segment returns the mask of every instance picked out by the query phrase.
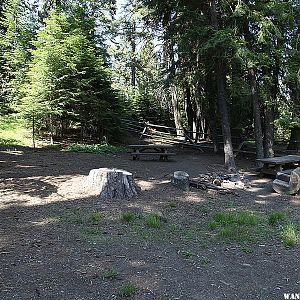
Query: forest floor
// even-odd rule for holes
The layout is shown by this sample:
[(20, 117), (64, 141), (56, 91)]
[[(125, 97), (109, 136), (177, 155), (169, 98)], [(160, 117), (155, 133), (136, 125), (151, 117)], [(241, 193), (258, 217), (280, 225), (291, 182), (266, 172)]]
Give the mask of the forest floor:
[[(300, 196), (281, 197), (270, 190), (271, 179), (254, 176), (249, 170), (254, 164), (246, 160), (237, 160), (238, 165), (252, 185), (244, 190), (237, 190), (237, 195), (222, 195), (215, 191), (192, 189), (188, 192), (179, 191), (170, 184), (170, 176), (174, 171), (182, 170), (195, 177), (200, 173), (222, 171), (223, 157), (212, 154), (176, 149), (177, 155), (168, 162), (162, 162), (149, 160), (131, 161), (129, 153), (103, 154), (75, 153), (45, 150), (35, 152), (26, 148), (19, 151), (0, 151), (0, 300), (51, 299), (55, 300), (122, 299), (127, 296), (137, 300), (166, 299), (200, 300), (209, 299), (284, 299), (284, 293), (300, 293), (300, 246), (286, 247), (282, 241), (287, 235), (297, 243), (300, 217)], [(91, 168), (112, 167), (121, 168), (133, 173), (141, 191), (138, 197), (129, 201), (101, 201), (94, 195), (83, 191), (82, 185)]]

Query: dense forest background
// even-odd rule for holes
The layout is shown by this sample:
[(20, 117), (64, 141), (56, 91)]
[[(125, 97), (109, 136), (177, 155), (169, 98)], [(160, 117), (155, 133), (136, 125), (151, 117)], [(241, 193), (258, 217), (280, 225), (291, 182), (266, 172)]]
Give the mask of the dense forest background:
[(74, 133), (82, 138), (90, 137), (95, 141), (102, 141), (104, 136), (110, 141), (120, 139), (121, 118), (150, 121), (175, 127), (180, 131), (188, 132), (192, 138), (199, 133), (208, 133), (205, 137), (213, 141), (215, 152), (219, 149), (218, 135), (222, 134), (226, 166), (230, 169), (235, 169), (232, 141), (232, 135), (255, 140), (257, 158), (274, 156), (274, 140), (287, 140), (290, 149), (300, 148), (300, 68), (299, 25), (300, 5), (298, 0), (268, 0), (264, 1), (248, 0), (219, 1), (215, 0), (129, 0), (118, 2), (111, 0), (6, 0), (0, 0), (0, 112), (2, 116), (13, 116), (23, 120), (32, 128), (35, 134), (48, 135), (51, 140), (63, 138), (67, 134)]

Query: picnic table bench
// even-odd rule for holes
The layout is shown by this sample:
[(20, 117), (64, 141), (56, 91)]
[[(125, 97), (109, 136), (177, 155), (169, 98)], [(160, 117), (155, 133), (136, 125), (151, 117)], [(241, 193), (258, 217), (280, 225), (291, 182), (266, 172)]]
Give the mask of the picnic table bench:
[(284, 156), (269, 158), (258, 159), (256, 160), (264, 164), (260, 171), (265, 174), (276, 175), (278, 171), (279, 172), (288, 169), (294, 169), (298, 166), (300, 165), (300, 156), (296, 155), (288, 155)]
[(138, 160), (142, 156), (155, 156), (159, 157), (159, 160), (168, 160), (169, 155), (170, 156), (174, 156), (175, 154), (176, 153), (169, 152), (168, 149), (172, 147), (171, 145), (157, 144), (151, 144), (147, 145), (143, 144), (144, 145), (130, 145), (128, 146), (134, 150), (130, 153), (132, 155), (133, 159), (134, 160)]

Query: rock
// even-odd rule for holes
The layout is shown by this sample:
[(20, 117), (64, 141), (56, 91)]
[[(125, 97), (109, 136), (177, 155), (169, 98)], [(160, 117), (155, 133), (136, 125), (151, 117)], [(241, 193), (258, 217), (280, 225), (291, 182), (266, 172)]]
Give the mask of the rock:
[(229, 180), (233, 182), (237, 182), (241, 180), (240, 175), (238, 174), (228, 174), (229, 178)]
[(235, 187), (235, 183), (231, 181), (227, 180), (225, 180), (221, 183), (221, 187), (229, 189), (234, 189)]
[(242, 181), (239, 181), (233, 182), (230, 180), (224, 180), (221, 184), (221, 185), (223, 188), (232, 189), (236, 189), (236, 188), (240, 189), (244, 189), (245, 185)]
[(173, 175), (172, 182), (173, 185), (185, 191), (189, 191), (189, 174), (185, 173), (187, 172), (179, 171), (175, 171)]

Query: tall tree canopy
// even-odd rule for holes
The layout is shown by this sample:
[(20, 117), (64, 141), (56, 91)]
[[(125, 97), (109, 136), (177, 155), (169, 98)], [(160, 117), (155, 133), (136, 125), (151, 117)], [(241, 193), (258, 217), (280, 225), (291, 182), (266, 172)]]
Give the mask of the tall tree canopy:
[(282, 1), (276, 0), (257, 1), (243, 0), (226, 1), (222, 0), (189, 1), (177, 0), (131, 0), (121, 1), (69, 0), (65, 1), (43, 0), (30, 1), (10, 0), (0, 2), (0, 85), (0, 108), (2, 113), (15, 112), (34, 122), (39, 131), (59, 135), (69, 128), (81, 128), (81, 136), (100, 140), (103, 135), (114, 136), (120, 123), (119, 118), (124, 115), (139, 119), (175, 125), (178, 135), (184, 131), (193, 139), (208, 138), (213, 141), (215, 151), (224, 148), (226, 166), (231, 170), (235, 170), (233, 147), (237, 136), (255, 139), (257, 158), (274, 156), (274, 139), (290, 139), (289, 148), (295, 149), (300, 147), (300, 126), (299, 109), (300, 105), (299, 36), (299, 1), (293, 0)]

